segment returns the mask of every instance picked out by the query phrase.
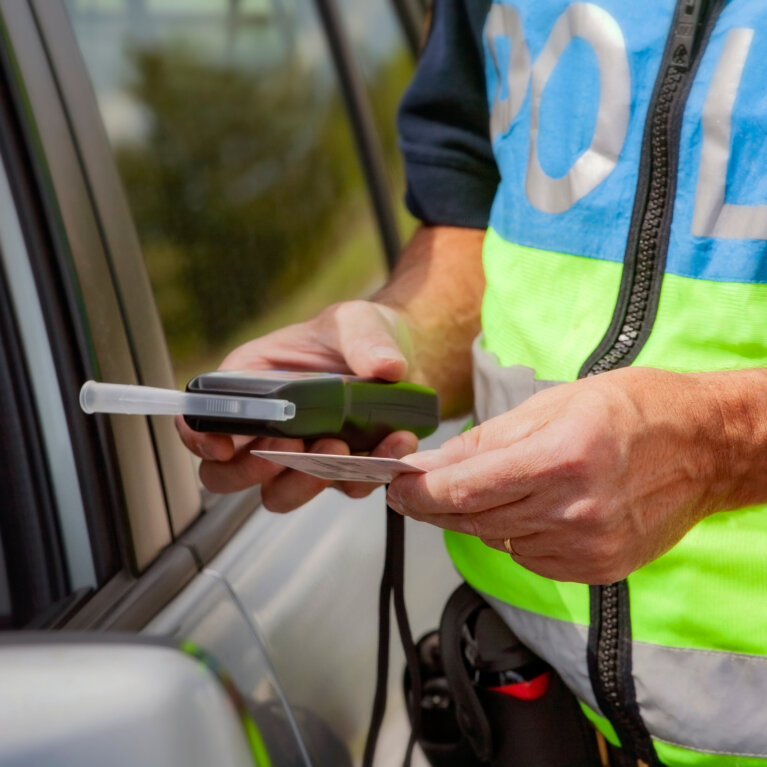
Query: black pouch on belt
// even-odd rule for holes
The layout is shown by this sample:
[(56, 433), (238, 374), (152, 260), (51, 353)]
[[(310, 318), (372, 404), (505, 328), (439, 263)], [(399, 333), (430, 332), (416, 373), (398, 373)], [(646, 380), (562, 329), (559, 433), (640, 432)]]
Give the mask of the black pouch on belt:
[[(424, 635), (417, 643), (417, 650), (422, 692), (420, 702), (420, 727), (416, 735), (418, 744), (432, 767), (480, 767), (484, 764), (476, 755), (471, 744), (462, 731), (457, 721), (455, 701), (449, 688), (441, 658), (439, 631), (435, 630)], [(414, 721), (412, 708), (414, 704), (410, 670), (406, 668), (404, 676), (404, 690), (412, 725)]]
[(522, 644), (494, 610), (468, 585), (464, 584), (453, 593), (444, 610), (438, 636), (428, 635), (419, 643), (423, 674), (420, 744), (433, 767), (488, 765), (492, 767), (593, 767), (602, 764), (594, 730), (583, 714), (575, 698), (552, 668)]

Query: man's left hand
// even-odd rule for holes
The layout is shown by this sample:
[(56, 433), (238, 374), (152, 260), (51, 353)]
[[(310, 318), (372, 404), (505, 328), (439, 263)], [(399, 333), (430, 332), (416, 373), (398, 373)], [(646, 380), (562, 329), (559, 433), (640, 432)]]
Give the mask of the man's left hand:
[[(400, 513), (452, 530), (477, 536), (488, 545), (504, 551), (507, 538), (516, 561), (532, 571), (554, 579), (599, 584), (615, 582), (670, 549), (695, 523), (714, 511), (738, 507), (753, 499), (742, 492), (754, 467), (747, 459), (763, 435), (742, 433), (737, 417), (742, 407), (737, 403), (729, 407), (721, 392), (741, 373), (679, 374), (647, 368), (625, 368), (542, 391), (514, 409), (447, 441), (440, 449), (414, 454), (408, 460), (429, 473), (402, 475), (390, 483), (389, 502)], [(757, 497), (767, 492), (761, 479)], [(764, 370), (743, 373), (760, 375), (764, 385)]]

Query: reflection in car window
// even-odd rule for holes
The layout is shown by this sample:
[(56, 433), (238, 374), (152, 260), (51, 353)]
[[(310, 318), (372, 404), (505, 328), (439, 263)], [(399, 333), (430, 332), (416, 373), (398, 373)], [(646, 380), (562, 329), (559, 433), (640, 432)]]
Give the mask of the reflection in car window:
[(401, 25), (389, 0), (340, 0), (339, 5), (345, 28), (357, 58), (361, 66), (384, 154), (402, 241), (406, 241), (415, 229), (417, 222), (408, 212), (404, 204), (404, 192), (405, 188), (404, 169), (397, 144), (396, 112), (400, 99), (412, 76), (415, 64)]
[(332, 301), (367, 294), (384, 276), (384, 261), (331, 61), (313, 5), (309, 0), (67, 0), (67, 7), (94, 87), (136, 223), (180, 384), (203, 369), (215, 367), (232, 346), (283, 324), (307, 317)]

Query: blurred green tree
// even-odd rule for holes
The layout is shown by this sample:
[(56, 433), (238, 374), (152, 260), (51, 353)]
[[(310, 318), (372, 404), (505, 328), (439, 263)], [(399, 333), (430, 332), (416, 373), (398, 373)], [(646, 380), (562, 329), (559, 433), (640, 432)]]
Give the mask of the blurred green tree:
[(346, 199), (362, 190), (355, 155), (338, 96), (318, 77), (294, 61), (262, 78), (230, 67), (212, 65), (183, 47), (159, 51), (138, 49), (133, 54), (136, 76), (129, 90), (147, 115), (148, 127), (144, 141), (119, 145), (115, 154), (134, 211), (170, 344), (182, 347), (203, 343), (214, 347), (240, 323), (268, 309), (288, 286), (309, 278), (335, 230)]
[[(358, 228), (361, 207), (368, 204), (355, 147), (338, 90), (327, 71), (307, 65), (294, 56), (264, 71), (253, 71), (207, 58), (187, 46), (166, 46), (160, 49), (136, 47), (130, 51), (134, 75), (126, 90), (145, 115), (147, 128), (141, 139), (116, 145), (117, 161), (141, 237), (148, 268), (174, 361), (211, 355), (242, 327), (277, 306), (291, 291), (312, 280), (321, 264)], [(402, 50), (377, 66), (369, 85), (386, 158), (392, 169), (397, 167), (396, 131), (393, 119), (399, 97), (412, 72), (412, 59)], [(368, 252), (359, 255), (370, 260), (372, 273), (377, 258)]]

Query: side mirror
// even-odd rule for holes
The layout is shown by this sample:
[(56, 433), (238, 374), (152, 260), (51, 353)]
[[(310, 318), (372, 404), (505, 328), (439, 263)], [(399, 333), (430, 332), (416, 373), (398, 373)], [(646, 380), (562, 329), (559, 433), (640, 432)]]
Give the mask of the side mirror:
[(265, 767), (269, 763), (255, 723), (246, 713), (236, 695), (207, 664), (176, 647), (133, 636), (68, 636), (64, 634), (20, 634), (7, 635), (0, 642), (0, 723), (0, 767), (66, 767), (158, 765), (169, 767), (228, 765), (235, 767)]

